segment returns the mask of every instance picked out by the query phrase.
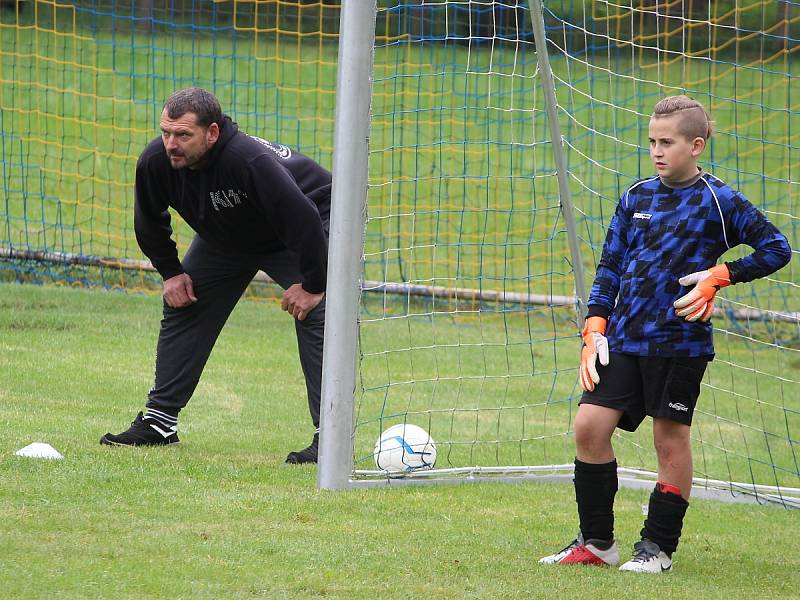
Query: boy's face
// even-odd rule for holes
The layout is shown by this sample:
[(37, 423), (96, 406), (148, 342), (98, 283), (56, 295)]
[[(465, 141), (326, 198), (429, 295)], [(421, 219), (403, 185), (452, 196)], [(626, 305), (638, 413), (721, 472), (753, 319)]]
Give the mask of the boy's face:
[(697, 172), (697, 159), (705, 147), (705, 140), (700, 137), (689, 140), (679, 132), (678, 123), (679, 115), (651, 118), (649, 128), (650, 157), (659, 176), (666, 181), (676, 183), (685, 181), (695, 176)]

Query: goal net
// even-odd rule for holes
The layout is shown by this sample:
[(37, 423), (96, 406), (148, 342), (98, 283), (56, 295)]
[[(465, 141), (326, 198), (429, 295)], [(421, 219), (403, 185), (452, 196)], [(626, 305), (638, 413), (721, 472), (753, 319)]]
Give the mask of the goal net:
[[(373, 449), (380, 432), (400, 422), (427, 428), (439, 450), (435, 470), (404, 475), (404, 479), (519, 475), (569, 477), (574, 454), (572, 422), (580, 394), (577, 373), (580, 340), (576, 304), (576, 274), (585, 271), (584, 287), (589, 288), (616, 201), (630, 183), (652, 173), (647, 146), (647, 126), (654, 102), (666, 95), (687, 94), (705, 103), (717, 123), (715, 135), (701, 165), (746, 195), (798, 248), (798, 145), (800, 95), (796, 89), (799, 9), (796, 4), (738, 0), (695, 3), (544, 1), (544, 27), (576, 227), (570, 232), (558, 185), (544, 89), (542, 51), (535, 46), (527, 1), (386, 2), (377, 15), (387, 34), (375, 41), (369, 178), (354, 445), (355, 482), (387, 481), (387, 474), (374, 468)], [(697, 488), (722, 491), (721, 496), (797, 503), (800, 485), (797, 439), (800, 422), (800, 275), (796, 262), (764, 280), (725, 289), (719, 294), (714, 324), (716, 356), (705, 377), (692, 431)], [(648, 482), (656, 468), (651, 429), (646, 421), (636, 434), (616, 433), (613, 442), (626, 479)], [(739, 247), (725, 256), (728, 261), (752, 250)], [(570, 235), (579, 247), (578, 257), (570, 254)]]
[[(337, 40), (339, 5), (299, 0), (210, 2), (197, 0), (158, 2), (151, 0), (3, 0), (0, 9), (0, 280), (135, 289), (161, 285), (137, 246), (133, 230), (133, 182), (137, 156), (159, 132), (159, 117), (165, 100), (175, 90), (193, 85), (208, 88), (218, 96), (224, 109), (247, 133), (288, 145), (329, 166), (332, 153)], [(173, 214), (175, 237), (182, 254), (194, 234)]]
[[(388, 481), (374, 466), (373, 447), (380, 433), (396, 423), (412, 423), (428, 429), (439, 448), (436, 468), (405, 479), (507, 476), (568, 478), (575, 450), (571, 427), (577, 403), (578, 318), (575, 289), (589, 287), (616, 200), (630, 182), (651, 172), (645, 141), (649, 113), (659, 97), (683, 92), (704, 101), (717, 121), (717, 131), (702, 165), (749, 197), (798, 246), (798, 133), (800, 129), (797, 53), (800, 6), (791, 1), (723, 0), (669, 3), (656, 1), (545, 1), (543, 22), (557, 103), (549, 107), (527, 0), (379, 0), (376, 24), (369, 162), (369, 186), (359, 330), (360, 341), (353, 440), (354, 484)], [(339, 3), (333, 0), (174, 0), (0, 1), (0, 279), (140, 289), (158, 284), (136, 244), (132, 228), (133, 175), (137, 155), (156, 134), (162, 103), (173, 90), (192, 85), (208, 87), (245, 131), (289, 145), (327, 165), (332, 165)], [(767, 279), (722, 290), (714, 323), (717, 355), (706, 376), (693, 429), (697, 485), (727, 494), (796, 504), (800, 485), (797, 442), (800, 419), (800, 278), (796, 261)], [(631, 481), (646, 481), (655, 468), (649, 427), (614, 438), (620, 463)], [(559, 189), (554, 147), (564, 149), (566, 189)], [(174, 216), (178, 249), (185, 250), (192, 233)], [(548, 108), (553, 109), (563, 138), (554, 146)], [(575, 227), (569, 226), (564, 193), (572, 198)]]

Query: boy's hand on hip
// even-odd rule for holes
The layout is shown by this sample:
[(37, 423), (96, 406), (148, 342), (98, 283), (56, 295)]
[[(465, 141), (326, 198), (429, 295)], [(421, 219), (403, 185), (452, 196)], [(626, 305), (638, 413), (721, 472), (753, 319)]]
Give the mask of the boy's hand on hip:
[(731, 284), (728, 266), (723, 263), (706, 270), (693, 273), (680, 278), (679, 283), (683, 286), (696, 285), (691, 291), (674, 302), (674, 306), (677, 315), (683, 317), (688, 321), (707, 321), (711, 318), (714, 308), (714, 298), (718, 290)]
[(193, 283), (191, 277), (186, 273), (174, 276), (164, 281), (163, 286), (163, 297), (168, 306), (175, 308), (180, 308), (188, 306), (197, 301), (193, 291)]
[(596, 367), (596, 362), (599, 357), (601, 365), (605, 366), (609, 365), (609, 352), (607, 339), (604, 334), (608, 320), (602, 317), (595, 316), (587, 318), (582, 333), (584, 345), (581, 352), (580, 375), (581, 388), (588, 392), (592, 392), (600, 379)]
[(321, 302), (325, 295), (324, 292), (316, 294), (307, 292), (302, 288), (302, 284), (292, 284), (284, 293), (281, 304), (281, 308), (291, 314), (298, 320), (304, 320), (313, 309)]

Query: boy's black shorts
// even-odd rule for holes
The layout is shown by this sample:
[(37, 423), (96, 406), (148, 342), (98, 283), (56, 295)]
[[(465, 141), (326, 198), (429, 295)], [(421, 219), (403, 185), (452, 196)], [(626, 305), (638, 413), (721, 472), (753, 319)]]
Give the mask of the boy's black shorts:
[(694, 410), (700, 391), (701, 382), (708, 363), (714, 356), (662, 358), (611, 353), (608, 365), (604, 367), (598, 361), (597, 368), (600, 379), (593, 392), (583, 392), (580, 403), (603, 406), (623, 411), (618, 427), (627, 431), (635, 431), (646, 415), (666, 418), (679, 423), (691, 425)]

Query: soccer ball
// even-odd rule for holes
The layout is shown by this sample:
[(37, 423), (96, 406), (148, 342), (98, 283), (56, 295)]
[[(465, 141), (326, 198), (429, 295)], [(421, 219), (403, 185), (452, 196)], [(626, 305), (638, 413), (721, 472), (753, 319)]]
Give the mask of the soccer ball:
[(374, 453), (375, 462), (378, 469), (390, 472), (404, 472), (429, 469), (434, 466), (436, 459), (436, 447), (434, 441), (424, 429), (413, 424), (401, 423), (388, 428), (379, 438), (376, 443)]

